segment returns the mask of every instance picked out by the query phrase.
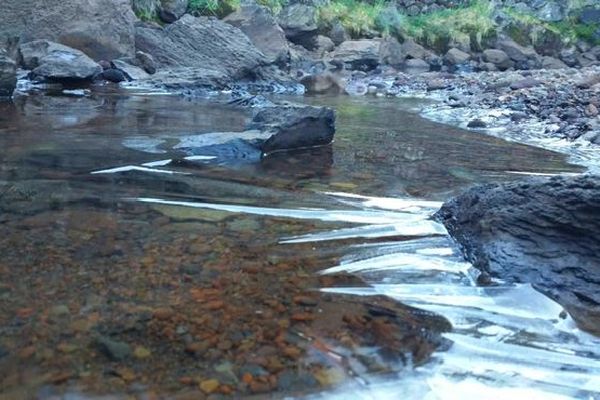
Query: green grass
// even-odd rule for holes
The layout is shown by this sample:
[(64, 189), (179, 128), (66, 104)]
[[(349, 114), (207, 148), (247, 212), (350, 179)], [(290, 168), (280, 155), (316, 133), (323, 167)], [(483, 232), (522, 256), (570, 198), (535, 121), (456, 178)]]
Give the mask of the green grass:
[(197, 15), (216, 16), (220, 18), (224, 17), (239, 8), (240, 4), (240, 0), (190, 0), (189, 3), (188, 10), (193, 14)]
[(146, 21), (158, 21), (158, 9), (160, 5), (160, 0), (133, 0), (132, 4), (132, 8), (137, 17), (141, 20)]
[(322, 25), (327, 26), (331, 26), (335, 21), (339, 21), (352, 37), (357, 38), (374, 31), (381, 31), (381, 27), (378, 27), (377, 20), (378, 17), (389, 4), (384, 0), (376, 0), (372, 3), (356, 0), (333, 0), (319, 9), (319, 18)]

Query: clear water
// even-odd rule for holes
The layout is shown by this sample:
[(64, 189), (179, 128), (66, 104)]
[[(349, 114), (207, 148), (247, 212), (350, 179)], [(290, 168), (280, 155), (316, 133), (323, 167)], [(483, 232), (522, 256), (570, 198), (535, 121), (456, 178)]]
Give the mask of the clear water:
[[(0, 393), (7, 398), (91, 398), (108, 395), (120, 398), (194, 398), (226, 396), (345, 398), (596, 398), (600, 390), (600, 358), (598, 340), (579, 331), (557, 305), (526, 285), (480, 288), (475, 285), (476, 272), (461, 259), (442, 226), (429, 219), (445, 199), (474, 184), (515, 179), (519, 174), (581, 173), (582, 168), (568, 163), (565, 155), (464, 131), (421, 119), (416, 111), (425, 105), (424, 101), (342, 97), (294, 99), (336, 107), (338, 120), (334, 145), (293, 154), (277, 154), (258, 163), (218, 164), (206, 156), (186, 160), (177, 145), (205, 133), (242, 130), (249, 111), (205, 101), (170, 96), (105, 90), (88, 97), (28, 96), (0, 106), (0, 372)], [(100, 343), (117, 342), (110, 351)]]

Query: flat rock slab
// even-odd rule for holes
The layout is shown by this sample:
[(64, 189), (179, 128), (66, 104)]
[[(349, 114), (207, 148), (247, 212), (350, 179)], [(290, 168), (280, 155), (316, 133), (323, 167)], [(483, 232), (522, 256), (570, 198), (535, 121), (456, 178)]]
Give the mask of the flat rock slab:
[(533, 178), (518, 182), (480, 186), (472, 189), (445, 204), (436, 215), (463, 249), (465, 256), (478, 269), (509, 282), (531, 283), (537, 289), (562, 305), (573, 317), (581, 328), (600, 335), (600, 201), (600, 177), (592, 174), (573, 177)]

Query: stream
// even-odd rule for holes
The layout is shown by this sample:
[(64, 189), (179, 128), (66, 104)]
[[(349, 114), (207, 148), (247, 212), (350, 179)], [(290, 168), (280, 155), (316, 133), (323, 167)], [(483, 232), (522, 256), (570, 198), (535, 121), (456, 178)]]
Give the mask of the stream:
[(308, 97), (291, 99), (337, 109), (337, 134), (332, 146), (271, 155), (258, 163), (236, 162), (221, 164), (201, 155), (185, 158), (176, 146), (203, 133), (242, 130), (250, 111), (213, 101), (142, 92), (103, 89), (86, 96), (22, 95), (12, 104), (0, 103), (0, 395), (9, 398), (153, 398), (199, 398), (205, 395), (259, 398), (456, 399), (600, 399), (600, 340), (579, 330), (560, 306), (526, 284), (477, 287), (477, 271), (464, 261), (442, 225), (430, 219), (445, 200), (475, 184), (508, 181), (527, 175), (577, 174), (596, 166), (571, 164), (593, 158), (559, 153), (445, 125), (421, 117), (418, 112), (432, 103), (426, 100), (365, 97)]

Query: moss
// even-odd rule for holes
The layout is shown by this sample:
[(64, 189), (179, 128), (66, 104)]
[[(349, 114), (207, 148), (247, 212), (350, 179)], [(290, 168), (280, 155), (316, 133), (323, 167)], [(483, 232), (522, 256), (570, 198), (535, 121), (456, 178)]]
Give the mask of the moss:
[(334, 0), (319, 8), (319, 18), (321, 26), (331, 26), (334, 21), (339, 21), (352, 37), (356, 38), (367, 35), (375, 31), (381, 32), (385, 29), (381, 26), (378, 26), (378, 16), (387, 8), (389, 3), (383, 0), (376, 0), (372, 3), (365, 2), (357, 0)]

